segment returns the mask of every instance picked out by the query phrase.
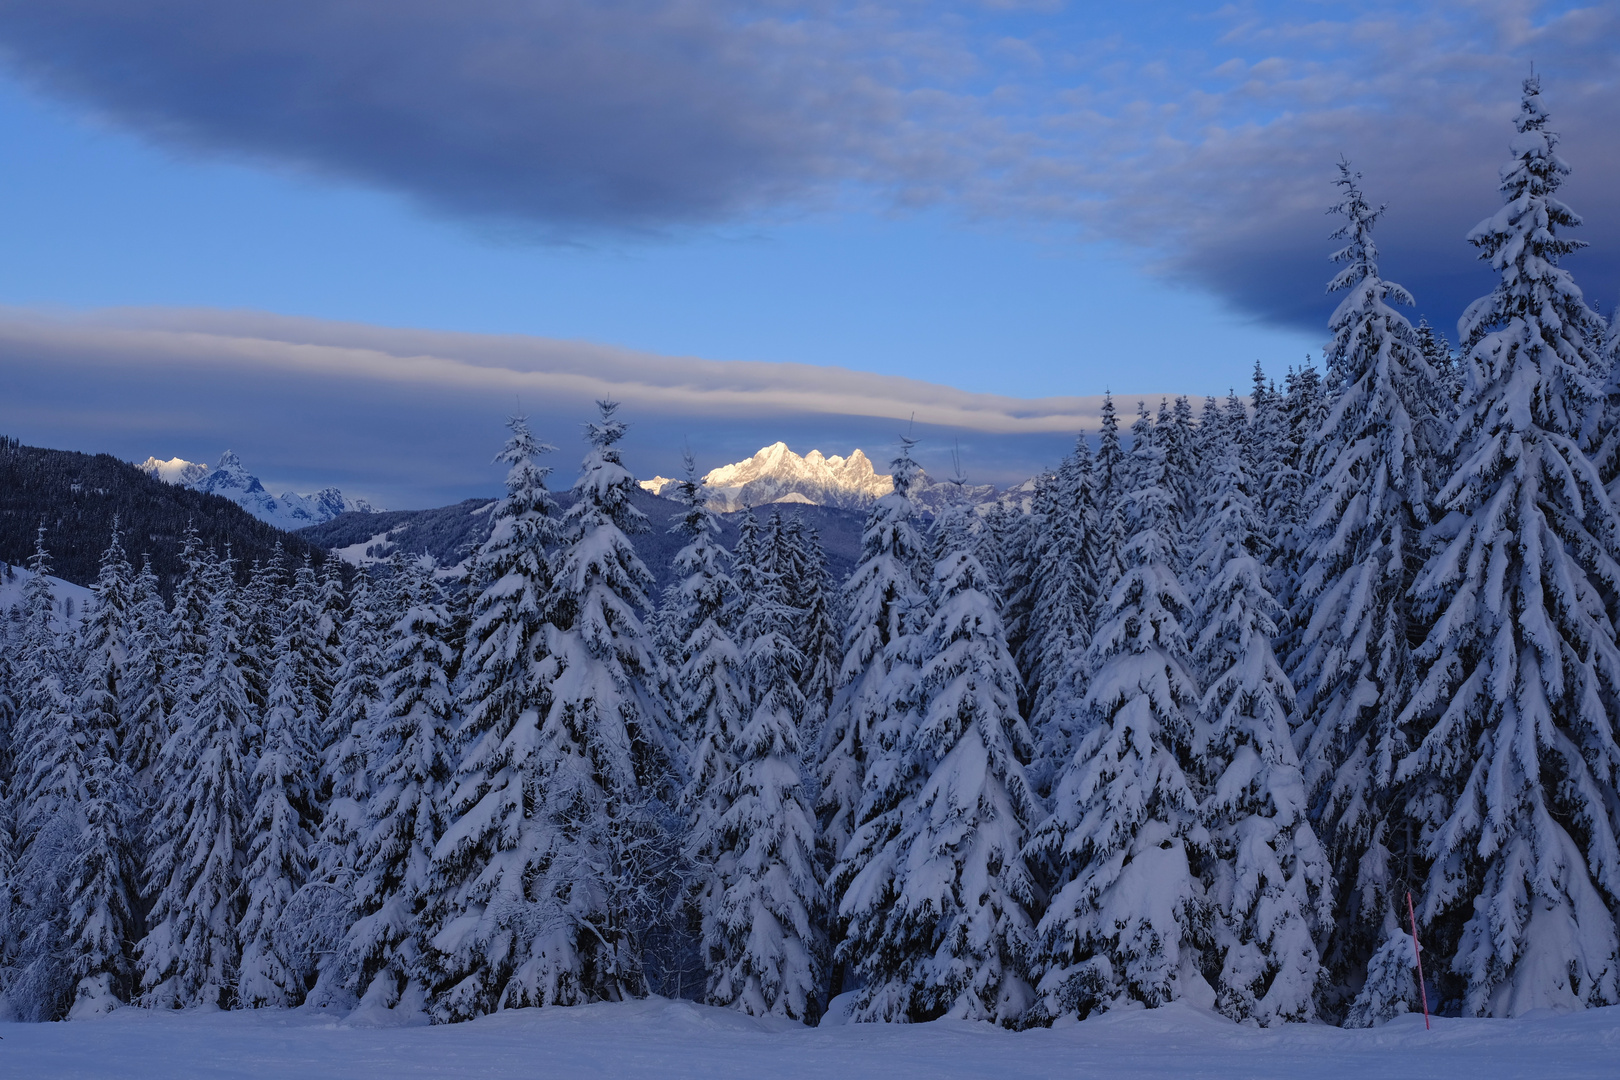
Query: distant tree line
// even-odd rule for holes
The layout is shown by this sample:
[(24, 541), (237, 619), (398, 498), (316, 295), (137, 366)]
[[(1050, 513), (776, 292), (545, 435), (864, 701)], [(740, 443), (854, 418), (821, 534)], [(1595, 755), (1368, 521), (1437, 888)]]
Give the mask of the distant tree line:
[(0, 437), (0, 562), (21, 567), (33, 556), (38, 527), (44, 525), (56, 575), (83, 586), (97, 579), (99, 558), (110, 542), (114, 518), (121, 524), (123, 545), (134, 552), (150, 554), (160, 594), (169, 598), (184, 569), (179, 556), (188, 526), (195, 530), (201, 544), (222, 551), (229, 545), (241, 568), (269, 558), (279, 544), (294, 557), (310, 556), (318, 566), (325, 560), (325, 551), (258, 520), (227, 499), (167, 483), (107, 454), (93, 455), (23, 446), (16, 438)]

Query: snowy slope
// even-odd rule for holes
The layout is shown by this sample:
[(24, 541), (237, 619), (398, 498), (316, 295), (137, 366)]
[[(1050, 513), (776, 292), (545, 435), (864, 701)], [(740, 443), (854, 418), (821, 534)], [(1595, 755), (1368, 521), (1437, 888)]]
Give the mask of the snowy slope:
[[(64, 632), (76, 625), (92, 596), (90, 589), (47, 575), (56, 604), (57, 632)], [(0, 612), (7, 612), (22, 601), (25, 583), (33, 577), (32, 573), (24, 568), (12, 566), (0, 568)]]
[(934, 1080), (956, 1078), (1244, 1078), (1555, 1078), (1566, 1080), (1613, 1077), (1620, 1057), (1620, 1007), (1522, 1021), (1439, 1019), (1425, 1032), (1421, 1017), (1407, 1016), (1370, 1031), (1290, 1024), (1270, 1031), (1243, 1027), (1184, 1005), (1112, 1014), (1063, 1028), (1013, 1033), (976, 1022), (946, 1021), (917, 1025), (847, 1025), (812, 1029), (682, 1002), (656, 999), (626, 1003), (516, 1010), (450, 1026), (367, 1028), (310, 1012), (157, 1012), (127, 1008), (95, 1021), (1, 1026), (3, 1075), (43, 1080), (107, 1075), (140, 1080), (233, 1077), (299, 1080), (431, 1077), (776, 1080)]
[(278, 497), (271, 495), (257, 478), (249, 474), (236, 454), (228, 449), (214, 468), (176, 457), (165, 461), (150, 457), (136, 467), (165, 481), (224, 497), (241, 506), (256, 518), (289, 531), (326, 522), (345, 512), (375, 513), (376, 509), (365, 500), (350, 498), (333, 486), (308, 495), (286, 492)]
[[(863, 511), (876, 500), (894, 489), (890, 475), (877, 473), (865, 453), (858, 448), (848, 456), (826, 456), (814, 449), (802, 457), (779, 441), (758, 451), (749, 459), (711, 470), (703, 479), (713, 510), (723, 513), (780, 502), (793, 502)], [(950, 486), (925, 481), (912, 497), (931, 512), (942, 508), (955, 493)], [(675, 481), (658, 475), (640, 485), (654, 494), (672, 495)], [(982, 502), (993, 496), (993, 489), (988, 486), (967, 486), (962, 493), (969, 502)]]

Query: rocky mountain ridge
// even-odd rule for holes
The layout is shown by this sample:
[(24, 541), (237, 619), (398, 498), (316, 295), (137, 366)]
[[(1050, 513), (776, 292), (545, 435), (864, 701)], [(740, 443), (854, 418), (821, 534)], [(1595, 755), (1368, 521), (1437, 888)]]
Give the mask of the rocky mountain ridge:
[(232, 501), (261, 521), (289, 531), (324, 523), (346, 512), (375, 513), (379, 510), (365, 500), (347, 497), (337, 487), (328, 487), (308, 495), (288, 491), (279, 496), (270, 495), (258, 478), (249, 474), (238, 456), (227, 449), (214, 467), (176, 457), (165, 461), (152, 456), (135, 466), (142, 471), (165, 482), (220, 496)]

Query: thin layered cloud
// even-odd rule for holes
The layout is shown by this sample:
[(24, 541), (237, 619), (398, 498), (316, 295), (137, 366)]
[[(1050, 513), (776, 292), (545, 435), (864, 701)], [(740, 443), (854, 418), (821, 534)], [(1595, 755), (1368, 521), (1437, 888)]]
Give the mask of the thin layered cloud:
[[(978, 479), (1005, 483), (1021, 479), (1055, 460), (1079, 432), (1096, 430), (1102, 397), (1024, 399), (973, 393), (911, 379), (804, 365), (708, 361), (547, 339), (391, 329), (253, 313), (138, 309), (53, 317), (16, 309), (0, 313), (0, 352), (7, 357), (7, 393), (0, 405), (0, 429), (34, 442), (143, 458), (149, 454), (207, 459), (234, 448), (267, 479), (298, 488), (335, 483), (393, 506), (428, 505), (492, 487), (486, 451), (498, 444), (500, 420), (511, 413), (527, 413), (555, 442), (566, 443), (604, 397), (620, 401), (634, 426), (630, 464), (644, 475), (676, 468), (683, 445), (693, 445), (710, 467), (738, 459), (781, 437), (801, 452), (846, 453), (859, 446), (880, 462), (904, 430), (921, 436), (938, 472), (956, 449)], [(1162, 394), (1120, 394), (1121, 409), (1129, 412), (1138, 398), (1157, 404)]]

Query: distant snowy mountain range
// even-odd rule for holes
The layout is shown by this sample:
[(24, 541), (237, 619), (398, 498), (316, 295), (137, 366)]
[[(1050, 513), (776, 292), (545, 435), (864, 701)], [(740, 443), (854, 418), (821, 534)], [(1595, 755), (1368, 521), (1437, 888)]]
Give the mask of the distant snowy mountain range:
[[(802, 503), (861, 511), (894, 489), (891, 475), (877, 473), (868, 457), (858, 448), (848, 456), (825, 456), (816, 449), (801, 457), (779, 441), (758, 451), (747, 460), (713, 469), (702, 478), (711, 508), (723, 513), (774, 503)], [(962, 485), (959, 493), (955, 484), (932, 482), (925, 474), (921, 483), (912, 491), (913, 499), (926, 510), (937, 511), (959, 498), (973, 504), (989, 502), (997, 496), (991, 485)], [(659, 476), (641, 482), (641, 487), (654, 494), (673, 496), (676, 480)]]
[(228, 449), (213, 468), (176, 457), (165, 461), (150, 457), (136, 466), (143, 471), (169, 483), (221, 496), (237, 504), (261, 521), (291, 531), (326, 522), (345, 512), (375, 513), (379, 510), (365, 500), (347, 497), (336, 487), (328, 487), (309, 495), (288, 492), (273, 497), (257, 478), (249, 474), (235, 453)]

